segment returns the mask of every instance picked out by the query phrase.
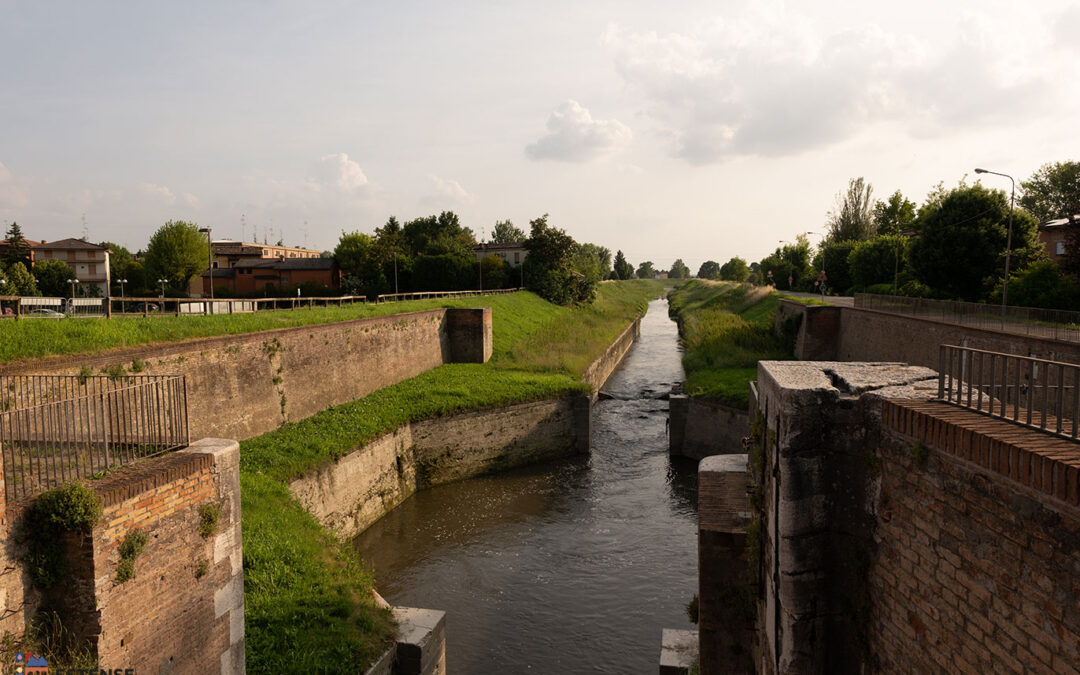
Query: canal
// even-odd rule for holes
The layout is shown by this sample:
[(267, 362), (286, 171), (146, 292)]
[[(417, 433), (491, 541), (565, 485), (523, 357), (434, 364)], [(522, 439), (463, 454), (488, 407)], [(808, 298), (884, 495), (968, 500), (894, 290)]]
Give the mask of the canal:
[(602, 390), (613, 397), (595, 404), (590, 454), (489, 477), (468, 480), (419, 492), (356, 538), (355, 545), (362, 557), (373, 565), (379, 590), (391, 604), (440, 609), (447, 612), (447, 665), (450, 673), (656, 673), (662, 628), (692, 628), (684, 608), (696, 591), (696, 462), (671, 460), (667, 453), (668, 402), (660, 398), (683, 379), (676, 325), (667, 317), (667, 301), (656, 300), (642, 321), (640, 338)]

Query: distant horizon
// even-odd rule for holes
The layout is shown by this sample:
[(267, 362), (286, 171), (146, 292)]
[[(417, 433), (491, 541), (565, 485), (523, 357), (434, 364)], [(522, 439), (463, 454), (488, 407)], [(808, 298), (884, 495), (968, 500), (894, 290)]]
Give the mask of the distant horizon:
[[(10, 66), (0, 76), (7, 99), (0, 116), (0, 223), (20, 222), (28, 238), (53, 240), (83, 235), (138, 250), (169, 219), (195, 222), (228, 238), (278, 241), (319, 251), (333, 249), (342, 230), (371, 232), (393, 214), (403, 221), (452, 209), (477, 236), (507, 218), (523, 229), (543, 214), (578, 241), (594, 243), (666, 270), (679, 257), (694, 271), (706, 260), (759, 260), (801, 232), (824, 232), (826, 216), (850, 178), (864, 176), (881, 199), (898, 189), (918, 205), (939, 182), (951, 187), (981, 166), (1024, 180), (1045, 163), (1080, 159), (1075, 113), (1080, 93), (1064, 84), (1080, 80), (1080, 6), (1064, 0), (1031, 3), (991, 0), (974, 8), (927, 2), (885, 7), (828, 2), (808, 8), (778, 0), (683, 0), (670, 4), (602, 0), (588, 3), (398, 3), (388, 6), (336, 2), (154, 5), (0, 2), (0, 54)], [(988, 176), (982, 184), (1008, 190), (1008, 179)]]

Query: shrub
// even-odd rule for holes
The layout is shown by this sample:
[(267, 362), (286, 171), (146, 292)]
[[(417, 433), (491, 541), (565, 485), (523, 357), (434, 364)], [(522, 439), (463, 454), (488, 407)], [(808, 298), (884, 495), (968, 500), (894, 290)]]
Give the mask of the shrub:
[(207, 503), (200, 506), (198, 510), (200, 520), (199, 525), (199, 533), (202, 538), (208, 538), (217, 533), (222, 510), (220, 505), (216, 503)]
[(848, 263), (852, 284), (864, 288), (877, 284), (886, 283), (892, 284), (897, 263), (897, 253), (899, 247), (899, 271), (903, 272), (905, 265), (905, 252), (906, 240), (896, 236), (882, 236), (875, 239), (858, 243), (848, 256)]
[(119, 546), (120, 560), (114, 582), (118, 584), (123, 583), (135, 577), (135, 560), (142, 552), (149, 541), (149, 535), (137, 529), (129, 532)]

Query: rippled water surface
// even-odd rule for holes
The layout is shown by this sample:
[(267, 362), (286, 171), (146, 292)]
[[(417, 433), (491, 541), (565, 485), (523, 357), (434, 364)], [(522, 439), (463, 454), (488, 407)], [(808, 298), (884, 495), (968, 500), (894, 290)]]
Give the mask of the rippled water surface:
[(655, 398), (683, 379), (675, 324), (668, 319), (665, 301), (652, 302), (639, 341), (603, 389), (616, 398), (599, 402), (594, 409), (592, 453), (496, 476), (474, 479), (419, 492), (354, 540), (358, 550), (375, 568), (379, 590), (392, 604), (441, 609), (447, 611), (447, 660), (450, 673), (656, 673), (662, 628), (691, 628), (683, 608), (696, 591), (696, 462), (674, 463), (667, 455), (668, 402)]

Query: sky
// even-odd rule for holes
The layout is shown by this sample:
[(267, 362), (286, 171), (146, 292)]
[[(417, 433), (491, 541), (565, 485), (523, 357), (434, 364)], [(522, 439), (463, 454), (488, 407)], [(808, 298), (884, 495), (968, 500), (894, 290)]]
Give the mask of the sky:
[[(527, 231), (529, 221), (542, 215), (577, 239), (622, 251), (634, 265), (649, 259), (661, 270), (680, 257), (694, 272), (704, 260), (759, 259), (802, 232), (824, 233), (827, 215), (851, 178), (863, 176), (882, 199), (898, 189), (918, 204), (938, 182), (974, 181), (976, 165), (1025, 179), (1046, 162), (1080, 160), (1080, 3), (1036, 0), (837, 1), (547, 0), (543, 2), (286, 2), (282, 1), (82, 2), (0, 1), (0, 223), (19, 222), (27, 238), (52, 240), (83, 235), (137, 249), (167, 220), (183, 219), (213, 228), (213, 238), (254, 238), (331, 250), (343, 230), (371, 232), (393, 214), (402, 221), (451, 209), (480, 237), (505, 218)], [(988, 176), (983, 184), (1008, 189), (1008, 179)]]

